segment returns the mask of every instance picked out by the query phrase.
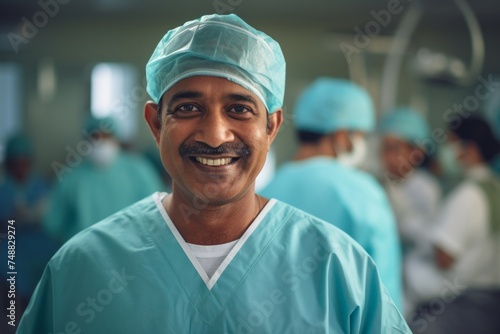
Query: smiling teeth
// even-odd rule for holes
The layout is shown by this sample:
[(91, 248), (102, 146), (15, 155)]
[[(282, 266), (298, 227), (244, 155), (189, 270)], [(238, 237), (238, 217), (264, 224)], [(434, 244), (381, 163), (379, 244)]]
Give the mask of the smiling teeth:
[(210, 166), (218, 166), (227, 165), (231, 162), (232, 158), (211, 159), (209, 159), (200, 157), (196, 157), (196, 161), (202, 164)]

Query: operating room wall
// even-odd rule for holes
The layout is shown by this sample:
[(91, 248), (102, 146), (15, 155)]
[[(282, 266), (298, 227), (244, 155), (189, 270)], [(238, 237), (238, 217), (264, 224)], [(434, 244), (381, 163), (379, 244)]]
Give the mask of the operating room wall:
[[(165, 31), (182, 23), (182, 20), (152, 21), (131, 22), (127, 20), (98, 18), (91, 20), (53, 22), (42, 30), (17, 54), (0, 54), (0, 61), (11, 61), (21, 64), (23, 68), (23, 101), (21, 123), (24, 130), (35, 142), (37, 167), (47, 175), (54, 176), (52, 164), (55, 160), (64, 164), (68, 147), (75, 148), (81, 138), (83, 123), (89, 112), (90, 104), (90, 72), (93, 65), (99, 62), (124, 62), (133, 64), (140, 72), (139, 87), (145, 88), (144, 67), (154, 47)], [(291, 22), (256, 22), (251, 23), (280, 41), (287, 61), (287, 85), (284, 108), (285, 112), (285, 121), (275, 144), (278, 163), (290, 158), (295, 148), (292, 113), (294, 100), (301, 89), (316, 77), (321, 75), (349, 78), (349, 73), (346, 58), (340, 50), (333, 51), (325, 46), (326, 32), (329, 28), (328, 23), (302, 25)], [(400, 77), (398, 104), (413, 104), (426, 113), (433, 127), (443, 127), (443, 113), (455, 103), (462, 103), (465, 97), (474, 93), (475, 86), (462, 88), (443, 85), (433, 85), (417, 80), (404, 65)], [(410, 53), (420, 46), (426, 46), (461, 58), (468, 62), (470, 55), (470, 43), (465, 29), (447, 29), (444, 22), (442, 29), (420, 29), (410, 49)], [(45, 99), (39, 96), (37, 88), (37, 73), (39, 64), (44, 58), (54, 61), (57, 79), (57, 89), (53, 98)], [(381, 81), (385, 55), (366, 53), (364, 58), (367, 69), (367, 86), (378, 105), (380, 99)], [(145, 101), (134, 96), (132, 100), (139, 126), (133, 145), (139, 150), (154, 143), (142, 118), (142, 106)], [(487, 53), (484, 76), (500, 72), (496, 59), (500, 57), (500, 49), (495, 42), (495, 31), (485, 29), (486, 49)]]

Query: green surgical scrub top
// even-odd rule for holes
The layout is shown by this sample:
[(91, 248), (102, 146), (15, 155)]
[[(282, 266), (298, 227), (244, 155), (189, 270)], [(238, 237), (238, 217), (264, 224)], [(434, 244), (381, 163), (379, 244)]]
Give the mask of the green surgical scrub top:
[(342, 333), (411, 333), (402, 317), (380, 281), (376, 266), (366, 252), (344, 233), (335, 227), (293, 207), (275, 200), (270, 201), (236, 244), (211, 278), (205, 274), (160, 203), (164, 194), (155, 194), (123, 210), (83, 231), (66, 243), (50, 261), (21, 321), (18, 333), (122, 333)]

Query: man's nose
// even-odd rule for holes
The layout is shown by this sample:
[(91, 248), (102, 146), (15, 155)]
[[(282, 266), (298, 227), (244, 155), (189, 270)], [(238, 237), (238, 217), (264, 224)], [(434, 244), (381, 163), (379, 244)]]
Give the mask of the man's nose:
[(218, 147), (224, 143), (233, 142), (235, 138), (233, 133), (231, 127), (230, 121), (223, 111), (217, 111), (209, 110), (206, 114), (200, 123), (199, 128), (196, 133), (194, 139), (199, 142), (202, 142), (214, 148)]

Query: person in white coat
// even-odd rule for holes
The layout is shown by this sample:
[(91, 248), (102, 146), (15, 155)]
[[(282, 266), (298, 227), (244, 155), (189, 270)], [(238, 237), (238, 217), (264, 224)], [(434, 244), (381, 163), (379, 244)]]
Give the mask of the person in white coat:
[[(471, 116), (450, 127), (449, 141), (455, 149), (457, 163), (464, 169), (464, 179), (445, 201), (435, 226), (432, 230), (432, 241), (434, 252), (434, 268), (417, 268), (411, 277), (413, 285), (421, 297), (431, 301), (416, 310), (409, 320), (415, 333), (500, 333), (500, 323), (498, 315), (500, 313), (500, 206), (500, 180), (487, 165), (500, 151), (500, 144), (493, 134), (488, 124), (478, 116)], [(433, 281), (439, 284), (428, 284)]]

